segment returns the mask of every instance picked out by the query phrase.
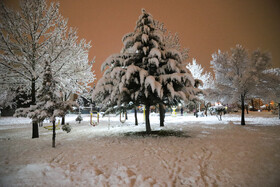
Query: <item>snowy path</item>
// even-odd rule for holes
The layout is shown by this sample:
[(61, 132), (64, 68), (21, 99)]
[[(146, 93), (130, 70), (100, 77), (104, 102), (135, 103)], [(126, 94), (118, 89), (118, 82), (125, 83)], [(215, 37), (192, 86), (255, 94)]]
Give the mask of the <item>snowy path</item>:
[[(110, 117), (111, 126), (108, 131), (108, 118), (102, 118), (99, 126), (93, 127), (88, 125), (89, 118), (84, 116), (85, 121), (80, 124), (74, 122), (74, 116), (66, 118), (73, 127), (72, 131), (68, 134), (60, 130), (57, 131), (57, 145), (55, 149), (51, 148), (51, 132), (40, 127), (40, 139), (31, 139), (30, 124), (3, 124), (4, 119), (0, 118), (0, 126), (6, 126), (0, 129), (0, 186), (154, 186), (250, 186), (278, 186), (280, 181), (280, 127), (279, 120), (272, 116), (266, 115), (257, 117), (253, 115), (247, 119), (248, 126), (235, 125), (239, 120), (239, 115), (227, 115), (221, 123), (215, 117), (197, 118), (191, 116), (175, 117), (167, 116), (165, 130), (178, 130), (183, 133), (182, 136), (156, 136), (126, 135), (127, 132), (142, 131), (145, 127), (139, 114), (140, 125), (136, 128), (133, 124), (133, 118), (129, 114), (129, 120), (124, 124), (118, 123), (118, 118)], [(158, 131), (158, 116), (154, 115), (151, 119), (153, 129)]]

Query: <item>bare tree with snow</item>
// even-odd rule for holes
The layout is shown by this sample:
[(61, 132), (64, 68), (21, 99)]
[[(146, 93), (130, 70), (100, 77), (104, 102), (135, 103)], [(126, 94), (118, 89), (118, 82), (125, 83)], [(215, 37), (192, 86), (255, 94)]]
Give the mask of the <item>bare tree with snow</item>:
[(143, 10), (136, 24), (134, 32), (126, 34), (123, 38), (124, 47), (123, 48), (120, 55), (114, 55), (104, 62), (103, 67), (107, 67), (103, 77), (98, 83), (93, 98), (97, 95), (108, 95), (107, 100), (108, 102), (115, 104), (117, 99), (120, 105), (129, 101), (145, 105), (146, 131), (151, 132), (150, 122), (149, 120), (150, 106), (161, 104), (168, 106), (176, 105), (181, 102), (196, 99), (196, 96), (200, 89), (194, 87), (196, 83), (189, 71), (182, 62), (182, 54), (177, 50), (173, 48), (166, 48), (165, 44), (164, 35), (160, 29), (156, 28), (154, 18), (144, 10)]
[(231, 49), (231, 53), (225, 52), (221, 52), (220, 50), (212, 55), (212, 59), (211, 64), (214, 70), (215, 74), (215, 81), (220, 94), (220, 98), (228, 102), (233, 102), (240, 101), (242, 110), (241, 117), (241, 125), (245, 125), (245, 113), (244, 115), (245, 107), (245, 99), (249, 96), (253, 96), (257, 94), (257, 84), (261, 82), (261, 77), (264, 76), (263, 72), (270, 67), (270, 55), (262, 52), (258, 50), (254, 51), (250, 56), (248, 52), (245, 48), (240, 45), (236, 45), (236, 47)]
[(211, 90), (216, 88), (214, 88), (214, 82), (213, 75), (209, 72), (205, 71), (203, 67), (199, 64), (197, 63), (195, 59), (193, 59), (192, 62), (187, 65), (187, 67), (191, 72), (194, 78), (194, 79), (198, 79), (202, 81), (202, 84), (199, 85), (199, 88), (203, 90), (203, 95), (202, 93), (199, 97), (200, 99), (199, 103), (200, 101), (204, 102), (205, 109), (205, 114), (207, 117), (207, 112), (208, 108), (211, 104), (210, 103), (212, 100), (210, 96), (209, 98), (209, 94), (213, 91)]
[(16, 96), (15, 92), (14, 92), (10, 90), (6, 90), (0, 93), (0, 110), (4, 108), (13, 108), (13, 107), (15, 104), (14, 99)]
[(280, 68), (270, 68), (272, 69), (268, 69), (263, 72), (262, 76), (260, 76), (260, 82), (258, 85), (258, 90), (262, 97), (268, 101), (271, 100), (269, 101), (273, 100), (277, 102), (280, 102), (280, 80)]
[(178, 33), (173, 34), (165, 27), (164, 23), (159, 22), (158, 20), (154, 20), (154, 24), (156, 29), (160, 30), (163, 34), (164, 39), (165, 43), (165, 47), (171, 49), (175, 49), (180, 52), (182, 57), (182, 61), (185, 62), (189, 57), (189, 49), (187, 48), (182, 48), (179, 37)]
[[(7, 8), (3, 3), (0, 3), (0, 18), (1, 22), (0, 27), (0, 66), (1, 72), (0, 77), (1, 87), (0, 92), (8, 88), (21, 86), (26, 88), (26, 90), (30, 90), (32, 104), (36, 104), (36, 92), (40, 89), (45, 60), (49, 62), (53, 65), (53, 75), (55, 79), (59, 80), (58, 86), (66, 93), (72, 93), (81, 92), (86, 89), (88, 82), (94, 80), (94, 76), (91, 71), (92, 63), (88, 61), (88, 52), (91, 46), (83, 39), (79, 41), (76, 30), (72, 28), (67, 28), (67, 20), (63, 18), (59, 12), (59, 4), (52, 3), (48, 6), (45, 0), (38, 1), (28, 0), (22, 0), (20, 3), (20, 9), (17, 11)], [(33, 130), (38, 128), (33, 125)]]
[(181, 53), (182, 58), (182, 62), (185, 62), (189, 57), (189, 49), (187, 48), (182, 48), (179, 37), (177, 33), (173, 34), (170, 32), (166, 33), (168, 34), (164, 34), (165, 40), (166, 45), (165, 43), (166, 48), (173, 49), (175, 49)]
[(272, 101), (272, 100), (277, 103), (278, 103), (278, 115), (280, 120), (280, 68), (272, 68), (264, 71), (262, 76), (260, 76), (260, 81), (257, 85), (257, 87), (258, 95), (268, 102)]

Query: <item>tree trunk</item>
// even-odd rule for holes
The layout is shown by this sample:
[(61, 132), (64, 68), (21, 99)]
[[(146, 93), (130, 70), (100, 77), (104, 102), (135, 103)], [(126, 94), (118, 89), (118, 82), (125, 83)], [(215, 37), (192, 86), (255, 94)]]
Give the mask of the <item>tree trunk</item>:
[(249, 113), (249, 107), (247, 103), (246, 107), (246, 111), (248, 115)]
[(31, 88), (31, 104), (34, 105), (36, 104), (36, 87), (35, 80), (36, 79), (32, 78), (32, 82), (30, 83), (32, 83)]
[(137, 107), (134, 107), (135, 121), (135, 125), (138, 126), (137, 112)]
[(254, 99), (251, 99), (252, 109), (254, 112), (255, 108), (254, 103)]
[(125, 112), (125, 119), (127, 120), (128, 119), (127, 112), (126, 110)]
[(278, 114), (280, 120), (280, 103), (278, 103)]
[(52, 143), (52, 147), (55, 148), (55, 144), (56, 132), (55, 120), (53, 120), (53, 130)]
[(152, 132), (151, 131), (150, 123), (149, 119), (150, 109), (150, 104), (146, 104), (145, 117), (146, 131), (148, 133)]
[(32, 124), (32, 139), (35, 138), (39, 138), (39, 132), (38, 123), (33, 121)]
[(63, 116), (62, 119), (61, 125), (64, 125), (65, 123), (65, 116)]
[[(36, 88), (35, 79), (33, 78), (32, 77), (31, 93), (31, 104), (34, 105), (36, 104)], [(32, 122), (32, 138), (39, 138), (39, 133), (38, 122)]]
[(197, 103), (195, 103), (195, 104), (194, 117), (196, 115), (197, 111)]
[(244, 103), (245, 98), (241, 93), (241, 113), (242, 111), (241, 116), (241, 125), (245, 125), (245, 101)]
[(207, 103), (207, 105), (205, 101), (205, 114), (206, 118), (208, 114), (207, 114), (209, 106), (209, 103)]
[(160, 127), (163, 127), (164, 125), (165, 112), (164, 105), (163, 104), (159, 104), (160, 119)]
[[(62, 118), (62, 120), (61, 125), (65, 125), (65, 114)], [(67, 95), (68, 94), (64, 93), (64, 98), (63, 96), (64, 101), (67, 101)]]

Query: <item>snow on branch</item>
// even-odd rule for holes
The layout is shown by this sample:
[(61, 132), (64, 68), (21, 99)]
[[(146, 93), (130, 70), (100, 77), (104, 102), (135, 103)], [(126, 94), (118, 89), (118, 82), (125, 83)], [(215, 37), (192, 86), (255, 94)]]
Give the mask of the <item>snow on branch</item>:
[[(88, 84), (94, 81), (95, 77), (92, 71), (92, 61), (88, 61), (88, 53), (91, 46), (89, 41), (88, 44), (84, 39), (78, 40), (77, 29), (72, 28), (67, 26), (68, 21), (59, 13), (59, 4), (57, 3), (48, 5), (45, 0), (40, 1), (21, 1), (19, 12), (8, 8), (2, 2), (0, 6), (0, 18), (1, 22), (0, 29), (0, 65), (3, 70), (10, 74), (9, 78), (4, 82), (10, 87), (17, 87), (16, 84), (21, 78), (21, 83), (25, 85), (28, 90), (32, 90), (32, 99), (35, 103), (36, 96), (36, 92), (40, 87), (42, 80), (44, 65), (45, 61), (51, 62), (52, 66), (54, 78), (59, 82), (57, 86), (68, 92), (78, 93), (90, 88)], [(1, 73), (0, 78), (3, 77)]]
[(132, 74), (136, 73), (137, 72), (141, 71), (141, 69), (139, 67), (132, 64), (128, 66), (125, 73), (126, 79), (127, 80), (129, 80)]

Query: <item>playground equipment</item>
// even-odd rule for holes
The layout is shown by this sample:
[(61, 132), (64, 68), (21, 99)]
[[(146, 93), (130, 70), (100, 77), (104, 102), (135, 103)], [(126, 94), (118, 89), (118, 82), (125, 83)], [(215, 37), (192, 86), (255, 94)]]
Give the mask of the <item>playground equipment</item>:
[(97, 112), (96, 119), (96, 121), (93, 121), (93, 114), (91, 111), (90, 116), (90, 125), (95, 126), (99, 124), (99, 112), (95, 111), (93, 112)]
[(220, 105), (218, 106), (210, 107), (209, 110), (211, 115), (216, 115), (216, 116), (220, 122), (221, 120), (222, 122), (222, 115), (226, 113), (226, 110), (224, 106)]
[(173, 109), (172, 113), (172, 117), (176, 117), (177, 115), (176, 111), (176, 107), (172, 107), (172, 111)]
[(195, 115), (197, 118), (200, 117), (204, 117), (204, 112), (198, 111), (200, 112), (196, 112)]
[[(120, 122), (123, 123), (126, 121), (126, 112), (121, 112), (120, 115)], [(124, 119), (122, 119), (123, 116)]]
[[(44, 126), (45, 129), (49, 130), (53, 130), (53, 125), (49, 125), (51, 126)], [(60, 127), (58, 127), (60, 124), (60, 120), (58, 120), (58, 122), (55, 126), (56, 130), (60, 129)]]

